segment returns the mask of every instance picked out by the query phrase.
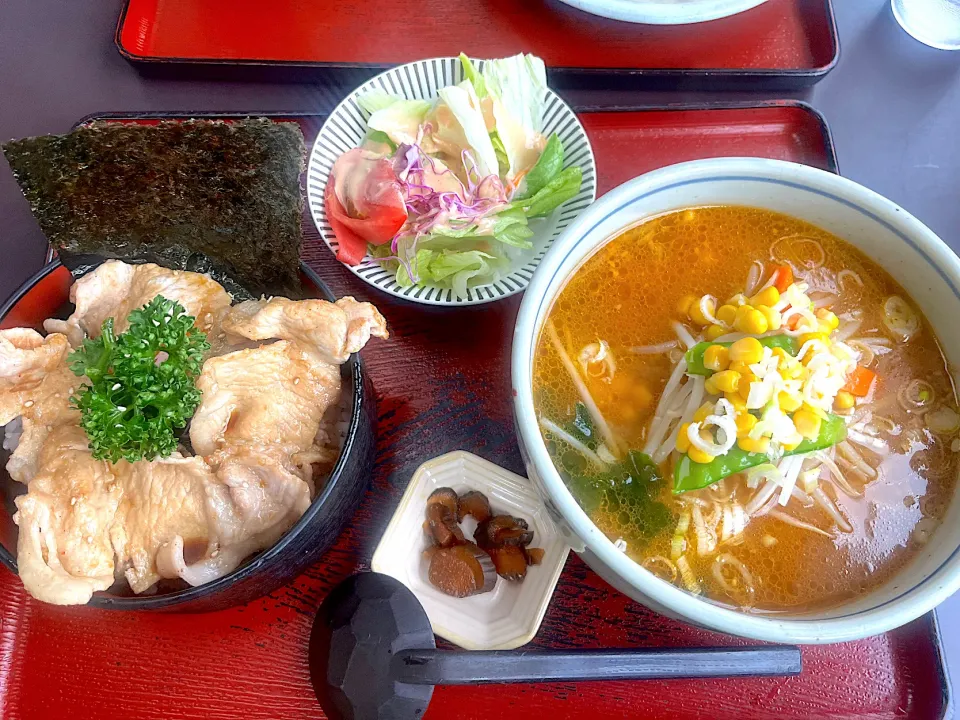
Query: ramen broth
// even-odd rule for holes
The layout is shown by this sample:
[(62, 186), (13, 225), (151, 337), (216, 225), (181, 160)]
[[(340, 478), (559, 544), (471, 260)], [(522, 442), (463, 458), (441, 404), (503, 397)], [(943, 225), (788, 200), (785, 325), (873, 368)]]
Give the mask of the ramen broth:
[[(706, 207), (668, 213), (648, 220), (616, 236), (583, 263), (556, 298), (535, 352), (533, 388), (536, 409), (551, 457), (571, 491), (596, 525), (634, 560), (667, 581), (721, 603), (758, 612), (801, 611), (832, 606), (870, 590), (895, 574), (929, 538), (952, 496), (957, 468), (956, 394), (935, 334), (907, 294), (884, 270), (857, 249), (820, 228), (785, 215), (748, 207)], [(674, 493), (674, 466), (682, 455), (674, 448), (654, 471), (631, 463), (628, 451), (645, 449), (660, 396), (687, 348), (677, 334), (703, 340), (707, 329), (689, 317), (689, 297), (715, 296), (720, 304), (744, 290), (749, 278), (755, 291), (782, 266), (788, 266), (814, 306), (836, 315), (835, 341), (843, 338), (874, 381), (852, 407), (831, 410), (846, 423), (847, 440), (821, 451), (843, 477), (834, 479), (829, 465), (808, 454), (794, 492), (757, 510), (758, 487), (749, 487), (747, 470), (704, 488)], [(918, 323), (908, 338), (888, 325), (889, 297), (902, 298)], [(584, 401), (583, 388), (596, 407), (592, 411)], [(825, 498), (840, 520), (821, 502)]]

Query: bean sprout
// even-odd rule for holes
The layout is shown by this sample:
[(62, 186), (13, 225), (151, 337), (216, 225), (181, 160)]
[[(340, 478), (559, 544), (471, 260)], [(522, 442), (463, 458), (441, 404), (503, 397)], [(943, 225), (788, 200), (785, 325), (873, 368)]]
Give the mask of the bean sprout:
[(585, 457), (599, 467), (602, 468), (608, 467), (608, 463), (603, 460), (599, 455), (576, 438), (565, 431), (547, 418), (541, 416), (540, 420), (540, 424), (543, 429), (555, 436), (579, 452)]
[(692, 347), (696, 344), (696, 340), (684, 326), (678, 322), (673, 322), (671, 324), (681, 343), (688, 349)]
[(619, 456), (620, 448), (618, 441), (585, 384), (581, 378), (561, 342), (553, 323), (549, 320), (546, 327), (547, 333), (561, 361), (568, 373), (581, 398), (588, 410), (594, 422), (604, 439), (608, 447), (615, 456)]
[(654, 355), (667, 353), (677, 347), (677, 340), (672, 340), (661, 343), (652, 345), (630, 347), (628, 349), (632, 354), (641, 355)]
[(813, 455), (822, 462), (828, 469), (830, 476), (830, 480), (846, 494), (852, 498), (859, 498), (863, 497), (864, 493), (855, 489), (846, 478), (834, 460), (826, 452), (820, 451)]
[(838, 454), (845, 458), (850, 462), (864, 475), (869, 478), (876, 478), (878, 473), (875, 468), (869, 464), (863, 456), (846, 440), (839, 442), (837, 448)]
[(831, 337), (831, 340), (843, 342), (855, 334), (859, 330), (862, 325), (862, 320), (851, 320), (849, 321), (843, 321)]
[(853, 528), (834, 503), (824, 492), (821, 488), (816, 488), (812, 494), (814, 501), (824, 510), (828, 513), (840, 529), (844, 532), (852, 532)]
[(698, 555), (703, 556), (711, 554), (716, 550), (717, 540), (715, 532), (707, 529), (699, 504), (694, 504), (692, 510), (692, 514), (697, 541), (697, 551)]
[(747, 295), (754, 295), (754, 288), (758, 285), (764, 269), (763, 264), (758, 260), (754, 260), (751, 265), (745, 285), (744, 293)]
[(800, 520), (784, 512), (778, 510), (774, 510), (769, 513), (770, 517), (775, 518), (789, 525), (802, 529), (808, 530), (829, 538), (833, 538), (833, 535), (812, 524)]
[(815, 299), (811, 298), (813, 301), (813, 305), (814, 309), (827, 308), (837, 303), (839, 299), (837, 295), (830, 293), (825, 293), (820, 295)]
[(754, 516), (760, 508), (766, 504), (769, 499), (775, 496), (778, 486), (776, 482), (768, 480), (766, 484), (755, 494), (748, 503), (745, 509), (748, 516)]

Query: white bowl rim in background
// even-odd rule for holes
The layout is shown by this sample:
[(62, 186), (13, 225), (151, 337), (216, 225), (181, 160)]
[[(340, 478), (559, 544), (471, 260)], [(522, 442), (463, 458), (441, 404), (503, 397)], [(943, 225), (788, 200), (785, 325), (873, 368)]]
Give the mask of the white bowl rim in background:
[[(960, 330), (952, 320), (960, 311), (960, 260), (932, 231), (890, 200), (854, 182), (825, 171), (785, 161), (754, 158), (720, 158), (681, 163), (647, 173), (606, 194), (579, 217), (558, 239), (542, 262), (521, 304), (513, 341), (512, 382), (518, 435), (530, 478), (544, 495), (547, 504), (573, 535), (572, 543), (585, 545), (585, 560), (605, 579), (630, 596), (660, 612), (714, 630), (767, 641), (814, 644), (847, 641), (874, 635), (907, 623), (929, 611), (960, 588), (960, 504), (955, 493), (945, 519), (916, 560), (874, 592), (829, 610), (795, 617), (743, 613), (703, 600), (660, 580), (623, 554), (589, 519), (566, 488), (550, 459), (537, 424), (532, 395), (532, 356), (539, 329), (556, 294), (576, 267), (618, 232), (647, 217), (674, 209), (715, 204), (736, 204), (777, 209), (785, 204), (794, 209), (789, 213), (840, 235), (871, 255), (897, 256), (896, 262), (880, 263), (913, 297), (935, 329), (952, 367), (960, 366)], [(937, 568), (916, 587), (901, 593), (896, 582), (924, 564)], [(875, 595), (896, 594), (876, 607), (865, 607)], [(839, 232), (828, 220), (832, 215), (848, 232)], [(949, 307), (939, 307), (933, 299), (943, 300), (953, 294)], [(936, 545), (948, 533), (954, 534), (946, 547)], [(859, 225), (872, 236), (863, 238), (855, 230)], [(659, 203), (663, 206), (645, 213), (642, 207)]]
[(588, 13), (612, 19), (634, 23), (668, 25), (701, 23), (734, 15), (755, 8), (768, 0), (687, 0), (678, 2), (677, 0), (560, 0), (566, 4)]

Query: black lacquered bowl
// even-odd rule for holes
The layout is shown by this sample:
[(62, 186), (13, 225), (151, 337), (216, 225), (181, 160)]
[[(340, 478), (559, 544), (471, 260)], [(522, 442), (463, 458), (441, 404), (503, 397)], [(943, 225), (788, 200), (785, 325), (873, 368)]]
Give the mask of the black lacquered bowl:
[[(95, 593), (89, 604), (96, 607), (126, 610), (166, 610), (192, 612), (214, 611), (245, 603), (271, 592), (291, 580), (321, 556), (333, 543), (358, 506), (367, 486), (375, 452), (375, 410), (373, 389), (359, 358), (355, 354), (342, 368), (343, 400), (349, 412), (349, 423), (340, 457), (325, 484), (304, 515), (275, 545), (253, 556), (232, 572), (212, 582), (192, 588), (179, 581), (161, 581), (154, 594), (138, 596), (119, 584), (108, 591)], [(50, 317), (66, 317), (73, 307), (69, 302), (70, 272), (57, 260), (46, 266), (21, 286), (0, 308), (0, 327), (31, 327), (41, 331), (43, 320)], [(12, 480), (4, 468), (10, 453), (3, 451), (0, 455), (0, 493), (4, 501), (0, 513), (0, 561), (13, 572), (17, 573), (16, 556), (17, 528), (11, 519), (15, 509), (13, 499), (27, 488)], [(312, 270), (301, 263), (302, 297), (335, 300), (335, 296)]]

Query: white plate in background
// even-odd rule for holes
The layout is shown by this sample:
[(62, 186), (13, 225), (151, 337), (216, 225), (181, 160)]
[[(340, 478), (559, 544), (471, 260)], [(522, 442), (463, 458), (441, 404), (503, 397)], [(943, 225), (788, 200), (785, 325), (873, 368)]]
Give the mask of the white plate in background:
[(566, 4), (588, 13), (604, 17), (633, 23), (666, 25), (700, 23), (717, 19), (740, 13), (763, 4), (767, 0), (559, 0)]

